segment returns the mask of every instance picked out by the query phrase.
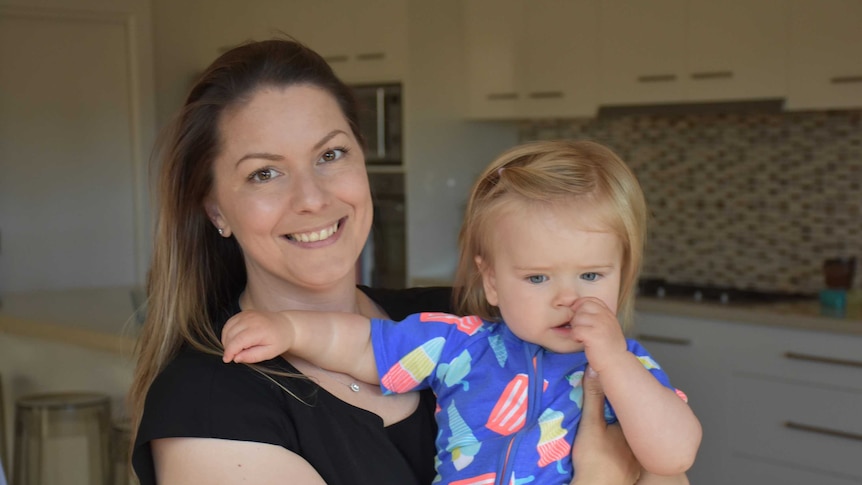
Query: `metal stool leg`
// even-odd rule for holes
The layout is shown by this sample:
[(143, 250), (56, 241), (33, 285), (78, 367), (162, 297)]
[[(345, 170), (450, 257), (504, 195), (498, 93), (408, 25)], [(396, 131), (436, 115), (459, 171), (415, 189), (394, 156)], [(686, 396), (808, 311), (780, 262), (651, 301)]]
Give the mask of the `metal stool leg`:
[(110, 485), (110, 399), (106, 395), (91, 393), (55, 393), (26, 396), (16, 401), (16, 430), (14, 452), (13, 485), (50, 485), (54, 483)]

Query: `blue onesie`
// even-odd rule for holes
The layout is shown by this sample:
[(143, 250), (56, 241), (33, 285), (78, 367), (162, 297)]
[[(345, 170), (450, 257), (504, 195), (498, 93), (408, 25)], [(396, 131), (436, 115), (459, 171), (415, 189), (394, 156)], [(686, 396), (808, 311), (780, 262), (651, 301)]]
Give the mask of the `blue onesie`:
[[(505, 484), (569, 484), (572, 478), (571, 447), (580, 417), (583, 398), (582, 380), (587, 364), (585, 353), (556, 354), (516, 337), (504, 323), (486, 322), (475, 316), (462, 317), (441, 313), (422, 313), (409, 316), (400, 322), (373, 318), (371, 325), (372, 342), (383, 391), (387, 394), (432, 388), (437, 397), (436, 418), (439, 426), (435, 483), (463, 485)], [(627, 347), (662, 384), (672, 389), (667, 376), (641, 345), (632, 340), (627, 340)], [(616, 420), (612, 409), (606, 405), (606, 418), (610, 423)]]

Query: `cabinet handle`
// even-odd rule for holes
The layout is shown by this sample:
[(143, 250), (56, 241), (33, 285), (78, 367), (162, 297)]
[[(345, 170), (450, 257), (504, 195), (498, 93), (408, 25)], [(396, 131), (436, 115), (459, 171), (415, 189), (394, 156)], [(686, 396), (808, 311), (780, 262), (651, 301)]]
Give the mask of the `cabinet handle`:
[(862, 75), (856, 75), (854, 76), (840, 76), (832, 77), (829, 81), (833, 84), (841, 84), (858, 83), (862, 83)]
[(547, 91), (543, 92), (533, 92), (528, 95), (532, 99), (542, 99), (563, 98), (565, 94), (561, 91)]
[(382, 60), (386, 57), (384, 52), (374, 52), (372, 53), (363, 53), (357, 54), (356, 58), (361, 61)]
[(350, 58), (346, 55), (334, 55), (330, 56), (324, 56), (324, 60), (328, 63), (332, 63), (347, 62)]
[(826, 428), (790, 421), (785, 421), (784, 425), (786, 428), (837, 437), (854, 440), (862, 441), (862, 434)]
[(691, 345), (691, 340), (687, 339), (655, 335), (645, 334), (638, 334), (638, 340), (648, 342), (664, 343), (667, 344), (684, 346)]
[(706, 71), (702, 72), (691, 73), (690, 77), (695, 80), (725, 79), (729, 79), (733, 77), (733, 71)]
[(675, 81), (678, 77), (674, 74), (660, 74), (656, 75), (642, 75), (637, 77), (637, 82), (642, 83), (664, 82), (668, 82)]
[(811, 362), (823, 363), (835, 365), (841, 365), (845, 366), (858, 367), (862, 368), (862, 361), (858, 361), (828, 357), (792, 352), (787, 351), (784, 355), (786, 358)]
[(514, 92), (507, 93), (491, 93), (486, 96), (487, 100), (491, 101), (508, 100), (513, 100), (518, 98), (518, 94)]

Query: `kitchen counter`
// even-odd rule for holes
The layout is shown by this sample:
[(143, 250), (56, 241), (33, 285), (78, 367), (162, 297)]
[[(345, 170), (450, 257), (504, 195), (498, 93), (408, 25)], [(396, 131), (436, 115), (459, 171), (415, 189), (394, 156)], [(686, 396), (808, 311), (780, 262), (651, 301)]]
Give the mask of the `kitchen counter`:
[[(67, 343), (95, 349), (130, 355), (134, 347), (139, 328), (135, 315), (132, 294), (141, 290), (133, 287), (113, 287), (0, 294), (0, 332)], [(843, 318), (821, 315), (818, 301), (810, 300), (781, 303), (755, 304), (724, 304), (668, 298), (638, 297), (635, 307), (636, 312), (643, 312), (753, 324), (862, 335), (862, 314), (853, 313)]]
[(139, 326), (135, 317), (132, 294), (141, 290), (131, 287), (111, 287), (107, 288), (95, 288), (7, 293), (0, 296), (0, 332), (22, 336), (50, 340), (127, 355), (132, 354)]
[(862, 312), (856, 311), (843, 316), (831, 316), (821, 314), (819, 301), (815, 299), (789, 302), (749, 304), (726, 304), (707, 302), (697, 302), (687, 299), (647, 297), (637, 297), (635, 311), (687, 317), (729, 321), (738, 323), (786, 327), (798, 329), (862, 335)]

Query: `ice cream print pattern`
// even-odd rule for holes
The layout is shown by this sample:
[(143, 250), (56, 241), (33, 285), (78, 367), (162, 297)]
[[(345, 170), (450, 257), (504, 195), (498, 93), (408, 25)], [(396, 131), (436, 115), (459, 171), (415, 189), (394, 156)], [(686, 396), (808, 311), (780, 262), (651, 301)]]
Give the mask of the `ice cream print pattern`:
[[(475, 317), (463, 318), (441, 313), (424, 313), (410, 316), (402, 322), (372, 320), (372, 338), (377, 366), (382, 372), (381, 383), (384, 393), (399, 393), (428, 388), (434, 389), (438, 402), (437, 472), (453, 484), (531, 483), (552, 484), (569, 483), (572, 476), (571, 447), (580, 417), (583, 398), (582, 381), (587, 363), (584, 353), (557, 354), (519, 339), (502, 323), (483, 321)], [(627, 341), (628, 348), (663, 385), (673, 389), (666, 375), (643, 347), (634, 341)], [(611, 408), (606, 406), (606, 417), (610, 423), (616, 419)], [(503, 483), (498, 478), (507, 477)]]

